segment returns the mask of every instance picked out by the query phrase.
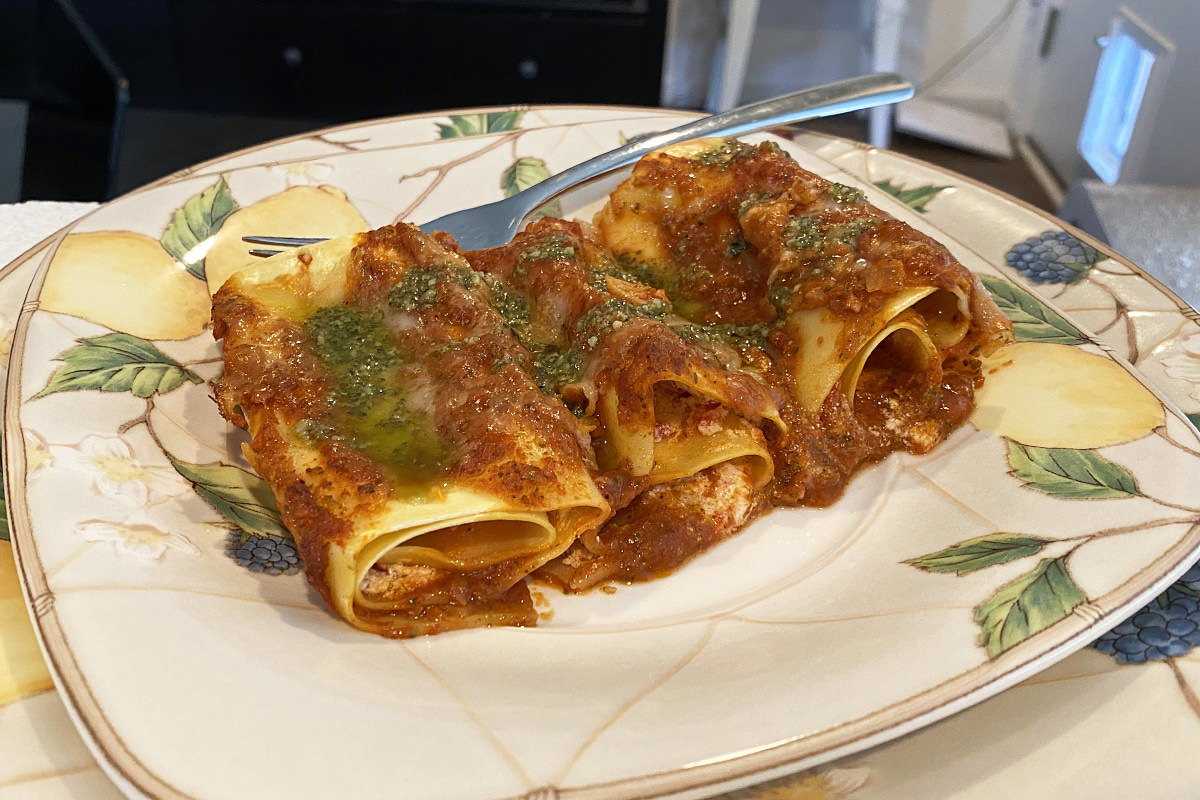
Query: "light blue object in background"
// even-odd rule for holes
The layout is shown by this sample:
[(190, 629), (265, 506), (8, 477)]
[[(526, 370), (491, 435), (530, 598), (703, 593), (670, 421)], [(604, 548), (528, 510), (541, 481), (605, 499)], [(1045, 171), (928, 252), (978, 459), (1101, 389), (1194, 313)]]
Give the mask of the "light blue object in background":
[(1152, 118), (1157, 109), (1145, 102), (1158, 56), (1169, 54), (1169, 45), (1165, 48), (1144, 25), (1125, 8), (1111, 20), (1109, 34), (1097, 40), (1103, 48), (1077, 144), (1079, 152), (1101, 180), (1110, 184), (1119, 181), (1141, 113)]

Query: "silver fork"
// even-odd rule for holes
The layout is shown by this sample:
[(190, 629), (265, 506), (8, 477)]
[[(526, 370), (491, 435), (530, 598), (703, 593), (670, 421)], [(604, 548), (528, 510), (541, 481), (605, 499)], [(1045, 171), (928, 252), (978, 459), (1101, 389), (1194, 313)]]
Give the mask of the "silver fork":
[[(453, 235), (463, 249), (469, 250), (500, 246), (512, 240), (527, 216), (561, 193), (588, 180), (632, 163), (651, 151), (686, 140), (714, 136), (735, 136), (769, 128), (901, 101), (913, 96), (912, 86), (895, 73), (876, 73), (839, 81), (739, 107), (732, 110), (698, 119), (667, 131), (636, 139), (616, 149), (589, 159), (505, 199), (450, 213), (419, 225), (423, 232), (444, 231)], [(245, 242), (282, 247), (318, 243), (319, 238), (247, 236)], [(256, 249), (250, 251), (253, 255), (270, 256), (279, 250)]]

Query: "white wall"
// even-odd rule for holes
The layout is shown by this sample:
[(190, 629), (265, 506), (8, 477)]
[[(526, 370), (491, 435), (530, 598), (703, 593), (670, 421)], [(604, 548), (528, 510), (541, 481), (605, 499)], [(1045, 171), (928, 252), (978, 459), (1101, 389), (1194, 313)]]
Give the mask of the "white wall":
[(748, 65), (742, 101), (758, 100), (851, 76), (864, 71), (868, 40), (864, 23), (865, 4), (851, 0), (761, 0), (758, 25)]
[[(858, 74), (869, 69), (870, 24), (875, 10), (875, 0), (761, 0), (757, 29), (752, 46), (742, 98), (747, 102)], [(724, 28), (727, 3), (744, 0), (671, 0), (662, 97), (663, 104), (672, 107), (701, 107)], [(908, 0), (900, 56), (900, 71), (910, 80), (919, 84), (994, 20), (1007, 5), (1006, 0)], [(1022, 38), (1034, 9), (1046, 0), (1016, 0), (1015, 9), (999, 32), (930, 91), (932, 95), (990, 109), (1003, 109), (1010, 105)]]
[[(1020, 63), (1027, 53), (1030, 20), (1045, 0), (909, 0), (900, 56), (900, 70), (927, 96), (966, 107), (1005, 120), (1014, 104), (1014, 88)], [(942, 70), (954, 60), (958, 63), (948, 73)], [(974, 40), (987, 33), (987, 39)], [(926, 85), (933, 78), (936, 84)]]
[(672, 108), (703, 108), (714, 61), (718, 56), (717, 47), (725, 26), (724, 5), (721, 0), (670, 0), (668, 13), (661, 96), (662, 106)]
[[(741, 101), (750, 102), (857, 74), (865, 70), (867, 36), (864, 24), (864, 5), (868, 10), (873, 3), (856, 0), (761, 0), (757, 27), (751, 49)], [(702, 108), (725, 23), (726, 0), (672, 0), (669, 13), (662, 95), (663, 106)]]

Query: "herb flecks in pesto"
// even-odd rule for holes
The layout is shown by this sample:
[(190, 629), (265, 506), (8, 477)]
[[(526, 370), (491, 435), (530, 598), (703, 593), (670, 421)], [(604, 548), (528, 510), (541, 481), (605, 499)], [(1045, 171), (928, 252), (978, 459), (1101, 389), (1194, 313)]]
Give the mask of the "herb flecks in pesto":
[(725, 258), (735, 258), (745, 251), (748, 246), (748, 242), (740, 235), (732, 239), (727, 245), (724, 251)]
[(874, 227), (879, 220), (869, 218), (829, 224), (822, 228), (813, 217), (803, 216), (795, 216), (789, 218), (784, 230), (784, 243), (787, 248), (795, 250), (826, 250), (835, 244), (854, 245), (862, 233)]
[(372, 398), (386, 391), (386, 372), (398, 359), (398, 353), (393, 343), (389, 329), (384, 325), (381, 311), (341, 305), (320, 308), (305, 321), (304, 328), (312, 350), (327, 366), (335, 377), (332, 400), (351, 414), (362, 414)]
[(874, 220), (856, 220), (852, 222), (840, 223), (829, 226), (826, 232), (826, 239), (848, 245), (854, 245), (863, 232), (875, 226)]
[(675, 329), (680, 337), (690, 341), (729, 345), (736, 349), (748, 347), (765, 348), (770, 329), (764, 322), (753, 325), (737, 324), (709, 324), (705, 325), (695, 324), (683, 326)]
[(505, 354), (495, 361), (492, 367), (492, 372), (498, 372), (505, 366), (510, 365), (523, 366), (521, 359), (511, 354)]
[(823, 246), (824, 238), (821, 233), (814, 218), (805, 216), (791, 216), (785, 226), (784, 233), (784, 243), (787, 248), (795, 250), (815, 250)]
[(315, 420), (309, 418), (305, 418), (297, 422), (293, 429), (297, 437), (307, 444), (312, 444), (331, 437), (335, 430), (330, 426)]
[(467, 266), (459, 265), (452, 265), (451, 270), (463, 287), (467, 289), (472, 289), (480, 286), (483, 282), (482, 274)]
[(739, 218), (745, 215), (751, 209), (756, 206), (775, 199), (776, 195), (765, 193), (757, 192), (751, 194), (739, 204), (737, 215)]
[(433, 266), (411, 266), (405, 272), (400, 282), (388, 294), (388, 304), (398, 310), (411, 312), (427, 309), (437, 302), (439, 281), (443, 271)]
[(866, 198), (865, 192), (859, 189), (843, 184), (834, 182), (826, 189), (826, 193), (839, 204), (851, 204), (865, 202)]
[(609, 273), (614, 276), (630, 282), (639, 283), (656, 288), (665, 289), (666, 285), (658, 269), (650, 262), (629, 254), (621, 254), (616, 259), (616, 270)]
[(773, 306), (781, 313), (786, 311), (790, 305), (791, 299), (794, 293), (793, 289), (783, 284), (775, 284), (769, 291), (768, 296)]
[(740, 156), (754, 152), (754, 147), (733, 139), (725, 139), (718, 144), (708, 149), (699, 152), (691, 156), (690, 160), (694, 161), (706, 166), (726, 166)]
[(519, 338), (523, 338), (529, 327), (531, 316), (529, 300), (521, 293), (509, 290), (499, 280), (493, 280), (488, 282), (491, 292), (490, 305), (505, 321), (510, 328), (517, 334)]
[(618, 298), (613, 298), (588, 310), (576, 323), (576, 331), (587, 336), (587, 347), (595, 347), (600, 337), (620, 327), (628, 321), (638, 318), (662, 319), (669, 313), (669, 305), (661, 299), (654, 299), (644, 304), (634, 304)]
[(524, 250), (518, 256), (518, 266), (526, 265), (534, 261), (545, 260), (574, 260), (576, 256), (575, 251), (570, 239), (564, 234), (553, 234), (543, 241)]
[(564, 350), (548, 349), (538, 354), (534, 360), (534, 378), (537, 385), (544, 394), (551, 395), (559, 393), (564, 386), (577, 380), (582, 373), (583, 365), (583, 353), (578, 347)]

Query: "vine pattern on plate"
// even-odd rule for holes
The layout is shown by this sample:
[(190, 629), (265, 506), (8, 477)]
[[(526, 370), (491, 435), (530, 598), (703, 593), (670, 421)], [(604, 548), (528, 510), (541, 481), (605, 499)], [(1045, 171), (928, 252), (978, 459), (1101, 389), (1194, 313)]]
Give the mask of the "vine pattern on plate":
[[(144, 411), (117, 427), (117, 437), (90, 436), (73, 449), (76, 466), (92, 475), (94, 489), (101, 494), (128, 496), (142, 506), (164, 482), (157, 469), (138, 458), (125, 435), (142, 426), (177, 474), (168, 483), (182, 478), (239, 533), (249, 537), (292, 538), (282, 524), (272, 493), (259, 477), (236, 466), (219, 463), (205, 464), (188, 463), (170, 454), (155, 429), (152, 414), (156, 397), (204, 381), (189, 365), (175, 360), (149, 341), (121, 332), (79, 339), (74, 346), (57, 356), (61, 364), (33, 400), (63, 392), (90, 391), (130, 394), (145, 401)], [(112, 543), (119, 553), (156, 559), (169, 547), (197, 556), (200, 552), (183, 536), (126, 519), (118, 520), (87, 520), (77, 530), (87, 541)]]
[[(221, 463), (195, 464), (172, 457), (153, 428), (152, 413), (156, 396), (203, 381), (189, 366), (171, 359), (150, 341), (121, 331), (82, 339), (58, 357), (63, 364), (36, 397), (67, 391), (128, 392), (146, 401), (144, 412), (120, 426), (119, 435), (141, 425), (168, 459), (171, 466), (229, 525), (225, 553), (241, 566), (268, 575), (294, 574), (301, 569), (294, 542), (282, 523), (272, 493), (258, 476), (237, 466)], [(1041, 556), (1029, 570), (996, 591), (973, 610), (982, 645), (993, 658), (1064, 618), (1088, 600), (1071, 577), (1068, 559), (1079, 549), (1100, 538), (1130, 533), (1130, 529), (1112, 528), (1069, 539), (1051, 540), (1018, 532), (993, 532), (905, 562), (928, 572), (962, 575), (1013, 561)], [(1114, 499), (1144, 495), (1128, 470), (1095, 451), (1036, 447), (1008, 440), (1009, 473), (1029, 489), (1064, 498)], [(1200, 640), (1196, 587), (1186, 578), (1094, 646), (1126, 663), (1172, 657), (1190, 651)], [(223, 176), (173, 211), (160, 240), (161, 246), (196, 279), (205, 280), (205, 246), (239, 206)], [(1015, 245), (1005, 257), (1008, 265), (1031, 282), (1069, 285), (1082, 281), (1105, 256), (1062, 230), (1051, 230)], [(1079, 345), (1092, 341), (1086, 334), (1028, 292), (1007, 281), (984, 277), (984, 283), (1012, 320), (1019, 341)], [(456, 115), (437, 125), (440, 139), (519, 132), (524, 110), (515, 108), (500, 112)], [(166, 546), (186, 547), (163, 534), (160, 540), (124, 523), (90, 521), (85, 535), (132, 551), (159, 552)], [(536, 157), (519, 157), (500, 175), (500, 188), (508, 197), (549, 177), (547, 163)], [(875, 185), (920, 213), (947, 187), (927, 184), (910, 188), (883, 180)], [(1200, 521), (1200, 509), (1184, 509), (1190, 522)], [(1177, 516), (1138, 527), (1177, 523), (1184, 519)], [(540, 213), (557, 215), (561, 210), (552, 202)]]
[[(1176, 513), (1134, 526), (1119, 526), (1056, 540), (1014, 531), (999, 531), (959, 542), (944, 549), (909, 559), (905, 563), (927, 572), (964, 575), (1010, 562), (1041, 556), (1031, 568), (1001, 587), (973, 609), (974, 620), (980, 630), (980, 642), (992, 659), (1066, 617), (1089, 600), (1071, 577), (1069, 558), (1089, 543), (1112, 536), (1123, 536), (1163, 525), (1200, 524), (1200, 509), (1151, 498), (1140, 489), (1131, 471), (1093, 449), (1034, 446), (1006, 438), (1009, 474), (1027, 489), (1059, 498), (1114, 501), (1136, 497), (1147, 498)], [(1097, 650), (1113, 655), (1120, 663), (1131, 664), (1183, 656), (1200, 644), (1200, 564), (1196, 566), (1152, 602), (1092, 644)], [(1012, 321), (1016, 341), (1079, 346), (1092, 341), (1086, 334), (1029, 292), (1005, 280), (982, 275), (982, 282)], [(1153, 432), (1166, 439), (1166, 432), (1160, 427)]]
[[(223, 463), (190, 464), (171, 455), (153, 427), (154, 398), (188, 384), (200, 384), (204, 380), (188, 366), (170, 357), (149, 340), (121, 331), (81, 339), (57, 358), (62, 364), (34, 399), (62, 392), (91, 391), (129, 393), (146, 401), (144, 412), (120, 425), (117, 438), (94, 437), (73, 447), (76, 465), (93, 474), (95, 485), (106, 494), (132, 494), (144, 500), (151, 486), (163, 483), (151, 467), (138, 460), (124, 434), (141, 425), (167, 458), (176, 478), (182, 478), (228, 525), (224, 553), (238, 565), (264, 575), (293, 575), (302, 569), (295, 542), (283, 524), (272, 493), (260, 477), (240, 467)], [(172, 212), (158, 243), (189, 275), (200, 281), (206, 280), (205, 257), (214, 237), (228, 219), (241, 208), (223, 175)], [(87, 541), (112, 543), (117, 552), (156, 559), (169, 547), (195, 555), (199, 552), (185, 537), (128, 520), (89, 520), (77, 530)], [(520, 107), (499, 112), (449, 116), (449, 121), (437, 125), (440, 139), (518, 131), (524, 112)], [(533, 157), (518, 158), (502, 172), (499, 184), (508, 197), (550, 176), (544, 160)], [(559, 214), (556, 202), (540, 210), (539, 214)], [(7, 525), (0, 536), (8, 539)]]

